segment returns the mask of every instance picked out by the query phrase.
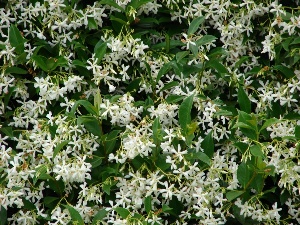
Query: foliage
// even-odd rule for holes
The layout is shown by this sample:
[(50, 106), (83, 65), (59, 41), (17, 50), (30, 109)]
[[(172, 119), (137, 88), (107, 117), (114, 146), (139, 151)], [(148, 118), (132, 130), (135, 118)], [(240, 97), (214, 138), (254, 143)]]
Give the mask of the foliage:
[(300, 86), (299, 51), (300, 15), (297, 1), (282, 1), (218, 0), (214, 1), (118, 0), (85, 1), (75, 0), (15, 0), (0, 2), (0, 100), (0, 225), (11, 224), (153, 224), (300, 224), (299, 196), (300, 174), (299, 160), (300, 122), (299, 96)]

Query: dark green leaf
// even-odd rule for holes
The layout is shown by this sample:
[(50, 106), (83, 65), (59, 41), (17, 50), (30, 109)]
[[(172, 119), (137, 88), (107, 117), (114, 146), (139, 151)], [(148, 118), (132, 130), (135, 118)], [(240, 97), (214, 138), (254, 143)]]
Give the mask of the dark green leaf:
[(2, 206), (0, 206), (0, 225), (6, 225), (7, 223), (7, 210)]
[(239, 166), (237, 170), (237, 178), (239, 182), (242, 186), (243, 188), (247, 188), (246, 187), (252, 176), (253, 172), (251, 168), (244, 162), (242, 162)]
[(185, 97), (181, 95), (170, 95), (166, 98), (166, 102), (170, 104), (170, 103), (174, 103), (179, 101), (183, 99)]
[(130, 214), (130, 212), (126, 209), (121, 207), (117, 207), (113, 209), (124, 219), (126, 219)]
[(87, 130), (96, 136), (98, 136), (100, 139), (102, 135), (101, 125), (100, 127), (99, 119), (98, 121), (95, 117), (89, 116), (81, 116), (77, 118), (77, 124), (79, 125), (83, 124)]
[(145, 210), (147, 213), (148, 214), (151, 212), (152, 208), (152, 198), (150, 194), (149, 196), (147, 196), (144, 200)]
[(71, 217), (72, 221), (73, 224), (82, 225), (84, 225), (84, 222), (81, 216), (77, 210), (75, 209), (70, 205), (64, 205), (66, 209), (68, 209), (69, 212)]
[(90, 17), (88, 17), (88, 26), (90, 30), (95, 29), (99, 28), (98, 27), (98, 26), (94, 18)]
[(125, 10), (114, 1), (112, 0), (101, 0), (99, 3), (99, 4), (108, 5), (120, 10), (120, 11), (124, 12)]
[(7, 74), (28, 74), (28, 71), (18, 67), (13, 66), (8, 68), (5, 70), (6, 75)]
[(181, 51), (176, 54), (176, 60), (178, 64), (182, 59), (188, 55), (189, 55), (189, 51)]
[(169, 207), (169, 206), (164, 204), (162, 207), (162, 211), (165, 212), (171, 211), (173, 208)]
[(121, 131), (122, 130), (114, 130), (110, 132), (106, 138), (105, 142), (106, 152), (107, 154), (111, 153), (114, 149), (116, 142), (116, 141), (118, 138), (118, 136)]
[(201, 24), (205, 21), (205, 17), (203, 16), (193, 19), (193, 21), (191, 22), (189, 27), (188, 30), (187, 34), (190, 35), (195, 33), (198, 29)]
[(0, 132), (4, 133), (5, 135), (11, 138), (15, 137), (14, 136), (12, 127), (1, 127), (0, 130)]
[(284, 78), (291, 78), (295, 75), (293, 70), (285, 66), (281, 65), (277, 65), (273, 67), (273, 69), (278, 70), (286, 77)]
[(26, 42), (21, 33), (15, 25), (11, 25), (10, 29), (9, 30), (9, 41), (12, 47), (15, 47), (15, 51), (19, 54), (23, 53), (24, 51), (24, 43)]
[(100, 222), (101, 222), (108, 212), (107, 210), (103, 209), (101, 209), (101, 210), (97, 212), (97, 213), (94, 217), (92, 223), (92, 225), (98, 225), (99, 223)]
[(214, 151), (214, 143), (212, 135), (212, 130), (211, 132), (207, 134), (207, 135), (204, 139), (201, 144), (202, 149), (203, 149), (205, 154), (211, 159), (213, 157)]
[(188, 134), (187, 133), (187, 125), (191, 123), (191, 110), (192, 108), (194, 95), (192, 95), (183, 100), (183, 101), (179, 108), (179, 114), (178, 112), (179, 118), (179, 123), (183, 132), (184, 135)]
[(69, 143), (69, 140), (65, 140), (61, 142), (62, 143), (57, 144), (53, 152), (53, 160), (59, 152), (63, 147)]
[(251, 103), (249, 99), (242, 86), (240, 86), (238, 90), (238, 102), (240, 106), (241, 110), (247, 113), (251, 113)]
[(106, 52), (107, 47), (107, 43), (105, 42), (103, 43), (99, 46), (96, 48), (95, 49), (95, 56), (98, 60), (98, 62), (100, 62), (104, 56)]
[(102, 158), (98, 156), (94, 155), (90, 156), (92, 157), (87, 157), (86, 160), (86, 162), (91, 164), (93, 169), (94, 168), (95, 168), (101, 165), (102, 161)]
[(43, 71), (48, 72), (49, 72), (49, 70), (47, 64), (47, 58), (43, 56), (39, 55), (33, 55), (31, 58), (35, 61), (36, 65), (42, 69)]
[(250, 152), (253, 156), (257, 157), (261, 157), (263, 158), (265, 157), (260, 145), (254, 145), (250, 147)]
[(266, 120), (260, 129), (260, 131), (261, 131), (270, 126), (277, 123), (281, 122), (279, 119), (275, 118), (271, 118), (267, 120)]
[(154, 142), (156, 146), (160, 146), (159, 145), (163, 138), (161, 132), (161, 126), (159, 118), (156, 118), (153, 123), (152, 128), (153, 133), (152, 137)]
[(244, 193), (244, 191), (234, 190), (235, 191), (230, 191), (226, 193), (226, 197), (228, 201), (231, 201), (235, 199)]
[(238, 68), (251, 57), (247, 56), (243, 56), (235, 63), (234, 68), (237, 69)]
[(196, 159), (200, 160), (209, 166), (211, 165), (211, 161), (210, 157), (209, 157), (204, 153), (199, 151), (199, 152), (192, 153), (192, 157)]
[(296, 124), (294, 133), (296, 138), (299, 139), (300, 139), (300, 127), (298, 124), (297, 126)]
[(215, 40), (216, 39), (217, 39), (215, 36), (211, 35), (206, 35), (200, 38), (200, 39), (196, 41), (197, 46), (201, 46), (211, 42)]
[(164, 85), (165, 86), (161, 88), (160, 92), (167, 90), (173, 87), (178, 86), (179, 82), (177, 81), (172, 81), (168, 83)]
[(162, 76), (168, 72), (171, 68), (171, 67), (170, 63), (167, 63), (165, 64), (161, 67), (159, 71), (156, 79), (156, 83), (160, 80)]
[(85, 109), (90, 113), (95, 116), (98, 116), (99, 112), (97, 111), (96, 107), (92, 105), (89, 101), (85, 100), (80, 100), (76, 101), (72, 108), (70, 112), (70, 115), (73, 116), (75, 115), (75, 112), (80, 105), (84, 106)]

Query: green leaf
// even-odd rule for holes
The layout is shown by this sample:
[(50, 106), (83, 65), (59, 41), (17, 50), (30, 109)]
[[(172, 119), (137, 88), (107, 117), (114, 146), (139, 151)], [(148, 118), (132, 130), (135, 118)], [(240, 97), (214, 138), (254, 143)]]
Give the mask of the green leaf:
[(60, 199), (61, 198), (49, 196), (45, 196), (44, 198), (43, 196), (43, 201), (45, 205), (45, 206), (49, 207), (49, 205), (57, 203)]
[(191, 157), (192, 157), (199, 160), (203, 162), (209, 166), (211, 165), (211, 161), (210, 157), (208, 157), (205, 153), (201, 152), (195, 152), (193, 153), (192, 153)]
[(86, 63), (81, 61), (81, 60), (76, 59), (72, 61), (72, 65), (77, 66), (83, 67), (86, 68)]
[(294, 133), (296, 138), (299, 139), (300, 139), (300, 127), (298, 124), (297, 126), (296, 124)]
[(1, 126), (0, 131), (6, 135), (7, 136), (11, 138), (14, 138), (13, 130), (12, 127), (2, 127)]
[(254, 145), (250, 147), (250, 152), (252, 155), (256, 157), (260, 157), (264, 158), (265, 156), (262, 150), (260, 145)]
[(99, 28), (98, 27), (98, 26), (94, 18), (90, 17), (88, 17), (88, 26), (90, 30), (95, 29)]
[(102, 134), (101, 126), (99, 120), (92, 116), (81, 116), (77, 118), (77, 125), (79, 125), (83, 124), (87, 130), (96, 136), (99, 136), (97, 137), (101, 138)]
[(105, 140), (106, 153), (108, 154), (112, 152), (114, 149), (116, 142), (118, 138), (118, 136), (121, 131), (122, 130), (112, 130), (107, 136)]
[(69, 140), (65, 140), (61, 142), (62, 143), (57, 144), (53, 152), (53, 160), (59, 152), (63, 147), (69, 143)]
[(242, 186), (243, 188), (247, 188), (246, 187), (252, 176), (253, 172), (251, 168), (244, 162), (242, 162), (239, 166), (237, 170), (237, 178), (239, 182)]
[(197, 46), (201, 46), (211, 42), (215, 40), (216, 39), (217, 39), (215, 36), (211, 35), (206, 35), (200, 38), (200, 39), (196, 41)]
[(250, 187), (256, 190), (258, 195), (260, 193), (261, 193), (263, 189), (264, 185), (264, 182), (265, 180), (263, 176), (265, 175), (262, 174), (257, 174), (253, 179), (251, 183)]
[(234, 69), (240, 68), (239, 67), (251, 57), (248, 56), (242, 56), (236, 63), (235, 62)]
[(76, 101), (72, 108), (70, 112), (70, 115), (73, 116), (75, 115), (75, 112), (80, 105), (84, 106), (85, 109), (90, 113), (95, 116), (99, 116), (99, 112), (97, 111), (96, 107), (93, 106), (89, 101), (85, 100), (80, 100)]
[(191, 123), (191, 110), (192, 108), (194, 95), (192, 95), (183, 100), (183, 101), (179, 108), (179, 114), (178, 112), (179, 118), (179, 123), (183, 132), (184, 135), (188, 134), (187, 133), (187, 125)]
[(159, 92), (161, 92), (169, 89), (173, 87), (178, 86), (179, 82), (177, 81), (172, 81), (168, 83), (164, 85), (165, 86), (161, 88)]
[(165, 212), (172, 211), (173, 208), (169, 207), (169, 206), (164, 204), (162, 207), (162, 211)]
[(166, 162), (166, 155), (162, 155), (160, 154), (154, 163), (156, 163), (154, 164), (162, 170), (162, 171), (166, 171), (169, 167), (170, 169), (171, 164)]
[(39, 55), (33, 55), (31, 58), (35, 61), (36, 65), (42, 69), (43, 71), (48, 72), (49, 72), (49, 70), (46, 61), (47, 63), (47, 58), (43, 56)]
[(227, 69), (224, 65), (219, 62), (219, 60), (211, 60), (207, 63), (207, 67), (209, 67), (216, 70), (221, 76), (222, 74), (222, 78), (224, 74), (228, 74), (228, 70)]
[(159, 118), (157, 117), (153, 122), (152, 129), (153, 133), (152, 137), (154, 142), (156, 146), (159, 146), (161, 141), (162, 141), (163, 137), (162, 136), (161, 130), (161, 126)]
[(10, 67), (5, 70), (5, 74), (28, 74), (28, 71), (18, 67), (13, 66), (11, 67)]
[(247, 113), (251, 113), (251, 103), (247, 95), (241, 85), (238, 90), (238, 102), (240, 106), (241, 110)]
[(273, 67), (273, 69), (278, 70), (286, 77), (284, 78), (291, 78), (295, 75), (293, 70), (285, 66), (281, 65), (277, 65)]
[(228, 201), (231, 201), (242, 195), (245, 191), (233, 190), (234, 191), (230, 191), (226, 193), (226, 197)]
[(152, 209), (152, 205), (151, 201), (152, 203), (152, 199), (151, 195), (149, 196), (147, 196), (144, 200), (145, 210), (147, 213), (148, 215), (151, 211)]
[(189, 51), (181, 51), (177, 53), (176, 54), (176, 60), (178, 64), (182, 59), (188, 55), (189, 55)]
[(170, 95), (166, 98), (166, 102), (170, 104), (173, 103), (177, 102), (183, 99), (185, 97), (181, 95)]
[(33, 184), (35, 185), (37, 181), (37, 180), (42, 179), (52, 179), (52, 177), (48, 174), (47, 173), (48, 168), (47, 165), (41, 165), (35, 168), (35, 174), (33, 178)]
[(102, 161), (102, 158), (98, 156), (94, 155), (90, 156), (92, 157), (87, 157), (86, 160), (86, 162), (91, 164), (93, 169), (94, 168), (95, 168), (101, 165)]
[(92, 223), (92, 225), (96, 225), (101, 224), (98, 222), (101, 222), (108, 212), (109, 211), (104, 210), (106, 209), (101, 209), (101, 210), (97, 212), (97, 213), (94, 217)]
[(0, 225), (6, 225), (7, 223), (7, 210), (2, 206), (0, 206)]
[(99, 3), (99, 4), (108, 5), (120, 10), (120, 11), (124, 12), (125, 10), (114, 1), (112, 0), (101, 0)]
[(281, 122), (282, 121), (276, 118), (271, 118), (267, 120), (266, 120), (262, 126), (259, 131), (260, 132), (270, 126), (277, 123)]
[(193, 19), (193, 21), (191, 22), (189, 27), (188, 30), (187, 34), (190, 35), (195, 33), (201, 24), (205, 21), (205, 17), (203, 16), (201, 17), (200, 17)]
[(104, 56), (106, 52), (107, 48), (107, 43), (105, 42), (95, 48), (95, 56), (98, 60), (98, 62), (100, 62)]
[(212, 135), (212, 130), (211, 132), (207, 134), (207, 135), (204, 139), (201, 144), (202, 149), (203, 149), (205, 154), (211, 159), (213, 157), (214, 151), (214, 143)]
[(15, 47), (15, 51), (19, 54), (23, 53), (24, 51), (24, 43), (26, 42), (21, 33), (15, 25), (11, 25), (9, 31), (9, 41), (12, 47)]
[(75, 209), (70, 205), (64, 205), (66, 209), (68, 209), (69, 212), (72, 220), (72, 223), (78, 225), (84, 225), (84, 222), (81, 216), (77, 210)]
[(124, 219), (126, 219), (130, 214), (130, 212), (126, 209), (121, 207), (117, 207), (113, 209)]
[(167, 63), (165, 64), (161, 67), (159, 71), (156, 79), (156, 83), (160, 80), (162, 76), (168, 72), (171, 68), (171, 63)]

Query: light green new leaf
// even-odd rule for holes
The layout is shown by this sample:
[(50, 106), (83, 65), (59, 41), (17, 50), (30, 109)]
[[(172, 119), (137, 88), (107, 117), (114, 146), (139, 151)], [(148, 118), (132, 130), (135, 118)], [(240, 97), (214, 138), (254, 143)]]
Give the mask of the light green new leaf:
[(84, 225), (84, 222), (81, 216), (77, 210), (75, 209), (70, 205), (64, 205), (66, 209), (68, 209), (69, 212), (71, 217), (72, 221), (73, 224), (82, 225)]
[(201, 17), (195, 18), (190, 24), (190, 26), (189, 26), (187, 34), (190, 35), (195, 33), (201, 24), (205, 21), (205, 17), (203, 16)]
[(184, 135), (188, 134), (187, 133), (187, 125), (191, 123), (191, 110), (192, 108), (194, 95), (192, 95), (184, 99), (179, 108), (179, 114), (178, 112), (179, 118), (179, 123), (183, 132)]

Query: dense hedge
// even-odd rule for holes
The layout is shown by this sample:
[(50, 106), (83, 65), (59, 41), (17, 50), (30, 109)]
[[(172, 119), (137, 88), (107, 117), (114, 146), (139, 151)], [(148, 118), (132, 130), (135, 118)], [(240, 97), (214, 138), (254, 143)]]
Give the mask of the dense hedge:
[(300, 86), (300, 17), (298, 1), (248, 0), (130, 0), (25, 0), (0, 1), (0, 185), (0, 224), (146, 224), (300, 224), (300, 166), (299, 162), (300, 118), (299, 96)]

